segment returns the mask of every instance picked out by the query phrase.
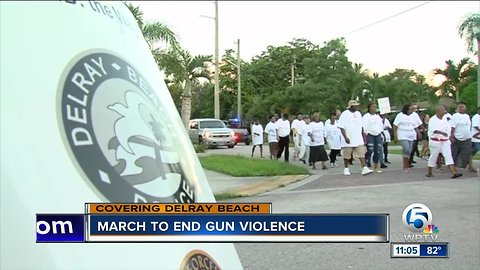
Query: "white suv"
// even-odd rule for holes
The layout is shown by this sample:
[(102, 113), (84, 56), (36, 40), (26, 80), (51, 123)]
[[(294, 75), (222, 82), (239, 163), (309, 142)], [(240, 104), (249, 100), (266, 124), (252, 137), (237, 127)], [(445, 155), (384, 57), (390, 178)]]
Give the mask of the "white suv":
[(189, 136), (192, 143), (197, 144), (204, 144), (208, 146), (228, 146), (228, 148), (233, 148), (235, 144), (235, 139), (233, 130), (226, 127), (222, 121), (218, 119), (206, 118), (200, 119), (194, 119), (190, 120), (189, 125)]

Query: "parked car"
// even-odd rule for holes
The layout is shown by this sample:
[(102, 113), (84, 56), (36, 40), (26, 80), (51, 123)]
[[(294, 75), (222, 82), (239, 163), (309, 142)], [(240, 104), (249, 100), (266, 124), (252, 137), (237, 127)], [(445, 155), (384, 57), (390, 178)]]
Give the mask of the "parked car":
[(228, 146), (228, 148), (233, 148), (235, 144), (235, 139), (233, 130), (225, 126), (224, 122), (218, 119), (206, 118), (200, 119), (194, 119), (190, 120), (189, 125), (189, 136), (192, 143), (204, 144), (207, 146)]
[(231, 128), (234, 132), (235, 140), (235, 144), (239, 143), (240, 142), (244, 142), (248, 146), (251, 142), (250, 127), (247, 123), (243, 121), (239, 121), (238, 119), (230, 119), (227, 121), (226, 119), (224, 122), (228, 128)]

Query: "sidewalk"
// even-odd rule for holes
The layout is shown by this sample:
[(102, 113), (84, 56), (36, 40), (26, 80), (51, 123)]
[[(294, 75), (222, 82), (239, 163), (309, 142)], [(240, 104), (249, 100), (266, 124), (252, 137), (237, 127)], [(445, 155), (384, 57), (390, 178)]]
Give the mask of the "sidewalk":
[[(227, 193), (236, 194), (240, 196), (251, 196), (260, 194), (292, 190), (321, 178), (322, 176), (333, 175), (343, 175), (343, 159), (341, 156), (337, 161), (337, 167), (332, 167), (325, 170), (319, 169), (313, 170), (299, 161), (294, 161), (290, 158), (290, 164), (309, 168), (310, 175), (275, 176), (259, 177), (234, 177), (217, 172), (204, 169), (207, 179), (214, 194)], [(231, 155), (240, 155), (250, 157), (251, 153), (251, 146), (238, 145), (233, 149), (208, 149), (205, 153), (198, 156), (226, 154)], [(388, 157), (391, 164), (387, 164), (388, 168), (382, 169), (381, 176), (389, 177), (389, 172), (399, 172), (402, 168), (402, 155), (392, 154)], [(349, 167), (352, 174), (350, 177), (354, 178), (365, 177), (360, 175), (361, 170), (359, 161), (357, 160)], [(426, 173), (427, 161), (416, 157), (414, 159), (417, 163), (413, 165), (417, 169), (425, 169)], [(474, 161), (474, 166), (479, 166), (480, 161)], [(390, 149), (400, 149), (400, 146), (394, 146)], [(290, 149), (290, 157), (293, 154), (293, 147)], [(284, 162), (282, 157), (278, 162)], [(459, 172), (463, 172), (460, 168)], [(326, 165), (329, 166), (329, 161)]]

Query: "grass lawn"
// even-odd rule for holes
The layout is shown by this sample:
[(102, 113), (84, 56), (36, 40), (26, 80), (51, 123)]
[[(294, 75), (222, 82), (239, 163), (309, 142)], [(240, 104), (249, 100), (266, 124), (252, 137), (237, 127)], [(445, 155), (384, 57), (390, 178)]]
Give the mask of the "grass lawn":
[[(388, 153), (391, 154), (397, 154), (401, 155), (402, 154), (402, 150), (398, 149), (399, 150), (395, 149), (389, 149)], [(480, 153), (477, 153), (473, 158), (473, 160), (480, 160)]]
[(242, 177), (258, 176), (293, 175), (305, 175), (309, 174), (306, 168), (286, 163), (282, 161), (266, 159), (250, 158), (241, 156), (223, 155), (211, 155), (213, 156), (198, 157), (202, 165), (206, 169), (219, 172), (233, 176), (244, 176)]

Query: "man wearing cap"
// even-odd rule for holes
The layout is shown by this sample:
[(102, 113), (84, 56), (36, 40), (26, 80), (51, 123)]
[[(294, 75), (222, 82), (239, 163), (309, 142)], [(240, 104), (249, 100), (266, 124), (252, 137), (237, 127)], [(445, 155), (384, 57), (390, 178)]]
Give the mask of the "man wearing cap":
[(348, 167), (350, 162), (349, 163), (349, 158), (353, 155), (354, 158), (358, 158), (361, 164), (362, 170), (361, 174), (366, 175), (371, 173), (374, 171), (366, 167), (365, 156), (366, 152), (365, 143), (366, 140), (362, 124), (362, 116), (358, 109), (359, 103), (354, 100), (349, 100), (347, 109), (341, 115), (338, 122), (338, 126), (340, 129), (343, 137), (345, 141), (342, 144), (342, 154), (344, 158), (344, 175), (349, 175), (351, 174)]

